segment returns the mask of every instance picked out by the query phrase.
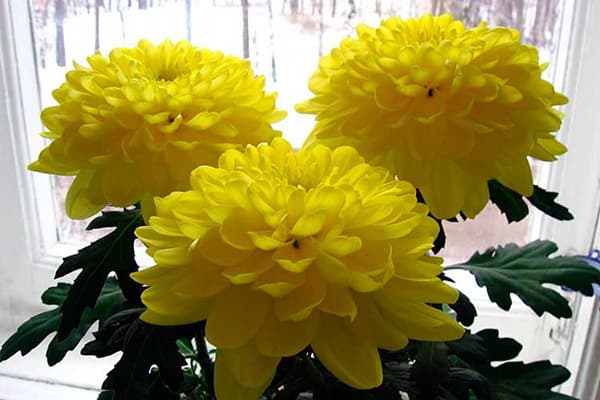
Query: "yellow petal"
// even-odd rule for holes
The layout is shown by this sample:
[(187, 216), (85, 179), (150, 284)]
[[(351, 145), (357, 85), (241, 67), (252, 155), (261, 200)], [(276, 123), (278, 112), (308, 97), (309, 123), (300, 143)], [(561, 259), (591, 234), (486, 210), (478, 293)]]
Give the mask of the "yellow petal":
[(233, 247), (222, 240), (218, 227), (207, 232), (205, 236), (200, 240), (195, 252), (201, 257), (205, 258), (215, 264), (226, 267), (238, 265), (252, 253), (250, 250), (241, 250)]
[(290, 272), (280, 267), (273, 267), (258, 277), (254, 282), (252, 286), (253, 288), (264, 292), (275, 298), (280, 298), (288, 294), (305, 282), (305, 277), (303, 273)]
[(107, 200), (114, 206), (125, 207), (133, 204), (138, 200), (142, 193), (140, 187), (140, 178), (137, 172), (137, 168), (133, 165), (122, 163), (109, 163), (105, 168), (102, 185), (102, 188)]
[(444, 312), (422, 303), (400, 303), (388, 304), (384, 302), (379, 302), (382, 312), (382, 316), (411, 339), (434, 341), (444, 341), (455, 340), (461, 337), (464, 333), (464, 328), (448, 315)]
[(311, 345), (319, 360), (339, 379), (346, 384), (358, 389), (370, 389), (380, 386), (383, 378), (381, 362), (375, 339), (359, 335), (348, 322), (341, 318), (322, 314), (319, 323), (319, 327)]
[(525, 156), (522, 159), (512, 160), (510, 164), (503, 165), (502, 168), (501, 174), (498, 178), (498, 181), (507, 187), (525, 196), (530, 196), (533, 192), (533, 180), (530, 166)]
[(225, 349), (233, 349), (248, 343), (257, 333), (271, 307), (271, 298), (264, 293), (245, 287), (234, 287), (229, 288), (223, 292), (215, 299), (214, 304), (207, 319), (206, 330), (206, 339), (217, 347)]
[(318, 312), (313, 312), (305, 319), (298, 321), (283, 321), (279, 320), (274, 312), (270, 312), (265, 320), (256, 337), (256, 345), (261, 354), (274, 357), (287, 357), (295, 355), (309, 345), (317, 329), (320, 313)]
[(271, 236), (270, 237), (271, 232), (248, 232), (253, 242), (256, 247), (263, 250), (268, 251), (276, 249), (285, 245), (285, 242), (278, 240)]
[(291, 272), (299, 273), (305, 271), (314, 261), (316, 257), (315, 251), (312, 246), (308, 242), (295, 240), (296, 246), (292, 243), (278, 249), (273, 254), (272, 259), (283, 268)]
[(301, 216), (291, 230), (291, 234), (299, 238), (310, 236), (320, 232), (324, 225), (326, 220), (327, 214), (323, 211), (319, 211), (309, 214), (305, 214)]
[(206, 319), (210, 305), (210, 301), (199, 301), (198, 299), (188, 300), (176, 295), (170, 290), (164, 289), (147, 288), (142, 294), (142, 300), (148, 308), (142, 315), (141, 319), (149, 323), (157, 325), (177, 325), (194, 323)]
[(283, 321), (290, 320), (298, 321), (306, 318), (310, 315), (314, 308), (320, 304), (326, 295), (326, 287), (317, 270), (313, 266), (305, 272), (305, 283), (284, 297), (276, 299), (274, 303), (274, 309), (278, 319)]
[(388, 321), (382, 315), (380, 309), (372, 298), (363, 297), (357, 296), (358, 316), (354, 323), (359, 331), (363, 332), (363, 335), (375, 337), (377, 347), (392, 351), (396, 351), (400, 350), (408, 345), (409, 339), (403, 332)]
[(452, 304), (456, 302), (458, 298), (458, 291), (440, 280), (436, 276), (428, 279), (407, 279), (396, 277), (392, 277), (386, 284), (380, 293), (392, 304), (397, 304), (405, 301), (435, 303)]
[(336, 287), (336, 286), (329, 285), (327, 288), (327, 293), (324, 299), (318, 307), (321, 311), (341, 317), (349, 317), (350, 321), (354, 320), (357, 314), (357, 308), (354, 300), (352, 291), (349, 289)]
[(275, 370), (280, 360), (280, 357), (271, 357), (263, 355), (259, 352), (254, 344), (251, 343), (241, 347), (229, 350), (219, 348), (217, 351), (216, 363), (222, 363), (235, 382), (245, 387), (263, 387), (265, 382), (269, 383), (275, 372)]
[(93, 178), (94, 172), (93, 170), (82, 170), (76, 177), (68, 191), (66, 198), (65, 208), (68, 216), (73, 219), (83, 219), (95, 214), (103, 208), (106, 204), (92, 203), (87, 194), (88, 189), (90, 182)]
[(232, 374), (223, 363), (219, 362), (219, 351), (217, 351), (217, 358), (215, 361), (215, 374), (214, 381), (215, 393), (218, 400), (258, 400), (270, 382), (269, 380), (258, 386), (244, 386), (235, 380)]
[(271, 254), (260, 250), (256, 250), (248, 257), (237, 265), (234, 265), (223, 270), (223, 275), (229, 279), (234, 284), (238, 285), (250, 283), (263, 273), (273, 267), (275, 264), (271, 258)]

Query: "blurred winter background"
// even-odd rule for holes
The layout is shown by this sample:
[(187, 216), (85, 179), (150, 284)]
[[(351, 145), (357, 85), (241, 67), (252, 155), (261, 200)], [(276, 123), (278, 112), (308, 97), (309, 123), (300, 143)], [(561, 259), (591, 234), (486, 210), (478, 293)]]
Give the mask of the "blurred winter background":
[[(278, 107), (289, 112), (288, 118), (276, 126), (295, 147), (301, 146), (312, 125), (312, 117), (295, 113), (293, 109), (294, 104), (309, 97), (308, 79), (317, 66), (319, 57), (327, 53), (345, 37), (354, 34), (357, 23), (378, 24), (381, 19), (391, 16), (414, 17), (429, 12), (435, 15), (450, 13), (472, 27), (486, 20), (490, 26), (502, 25), (515, 28), (522, 32), (522, 41), (539, 47), (542, 61), (552, 61), (557, 46), (562, 12), (567, 0), (31, 0), (31, 8), (41, 102), (44, 108), (53, 104), (51, 92), (61, 84), (73, 61), (84, 64), (87, 56), (98, 51), (106, 56), (113, 47), (133, 46), (143, 37), (157, 43), (165, 39), (177, 40), (188, 39), (196, 46), (214, 49), (250, 59), (257, 74), (266, 76), (268, 90), (279, 92)], [(450, 238), (444, 254), (448, 262), (464, 260), (474, 251), (511, 241), (522, 243), (527, 242), (528, 220), (508, 225), (495, 207), (488, 207), (476, 221), (457, 224), (447, 223), (446, 229)], [(64, 196), (70, 184), (70, 177), (54, 178), (55, 194), (55, 211), (60, 224), (56, 233), (59, 240), (77, 242), (91, 240), (94, 236), (84, 230), (87, 221), (72, 221), (64, 217)], [(548, 80), (553, 77), (553, 63), (546, 72)]]

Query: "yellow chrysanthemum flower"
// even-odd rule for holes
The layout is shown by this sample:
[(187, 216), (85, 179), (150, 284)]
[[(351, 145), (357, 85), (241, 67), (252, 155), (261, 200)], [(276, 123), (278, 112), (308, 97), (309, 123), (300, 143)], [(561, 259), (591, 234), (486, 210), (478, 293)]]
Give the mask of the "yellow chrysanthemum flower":
[(151, 200), (154, 195), (166, 195), (172, 191), (189, 189), (189, 172), (198, 165), (216, 165), (218, 157), (225, 150), (250, 143), (255, 144), (281, 135), (269, 125), (283, 118), (285, 113), (275, 110), (275, 94), (264, 93), (264, 77), (255, 77), (248, 61), (214, 51), (198, 48), (185, 41), (175, 43), (166, 40), (157, 46), (141, 40), (136, 47), (114, 49), (108, 59), (98, 53), (88, 58), (89, 68), (75, 64), (75, 69), (67, 73), (65, 83), (52, 93), (59, 105), (47, 108), (42, 113), (42, 120), (48, 131), (42, 134), (53, 141), (41, 153), (38, 160), (29, 166), (30, 170), (61, 175), (77, 175), (67, 195), (66, 212), (71, 218), (86, 218), (108, 205), (127, 206), (139, 200)]
[(135, 280), (149, 286), (141, 296), (147, 308), (141, 319), (153, 324), (174, 325), (206, 320), (207, 340), (217, 347), (215, 386), (219, 400), (258, 398), (270, 381), (281, 358), (294, 355), (310, 345), (323, 364), (342, 381), (356, 388), (371, 388), (382, 384), (382, 369), (377, 348), (398, 350), (406, 346), (409, 338), (433, 341), (457, 339), (464, 329), (450, 317), (426, 303), (454, 303), (458, 292), (439, 279), (441, 259), (427, 255), (438, 232), (438, 225), (428, 215), (428, 207), (417, 202), (414, 188), (410, 183), (394, 179), (384, 168), (367, 165), (355, 149), (346, 146), (331, 150), (323, 146), (300, 150), (296, 155), (285, 140), (277, 138), (270, 145), (248, 146), (244, 152), (229, 150), (220, 157), (218, 167), (201, 166), (191, 173), (191, 191), (173, 193), (156, 201), (156, 216), (151, 217), (148, 225), (137, 229), (136, 233), (158, 265), (132, 274)]
[(488, 181), (494, 179), (523, 195), (531, 195), (533, 188), (528, 156), (547, 161), (555, 160), (555, 156), (567, 150), (551, 133), (560, 129), (562, 114), (552, 106), (566, 103), (568, 98), (556, 92), (551, 84), (540, 77), (547, 65), (539, 63), (537, 49), (520, 43), (518, 31), (501, 27), (489, 29), (484, 23), (470, 30), (449, 15), (434, 17), (427, 15), (421, 18), (404, 20), (396, 16), (383, 21), (377, 29), (360, 24), (357, 28), (358, 38), (344, 38), (340, 46), (320, 60), (319, 69), (310, 79), (309, 86), (315, 97), (297, 106), (299, 112), (316, 114), (317, 123), (306, 145), (321, 143), (333, 148), (345, 144), (354, 145), (369, 162), (387, 167), (401, 179), (409, 180), (419, 189), (434, 215), (439, 218), (451, 218), (461, 210), (469, 217), (474, 217), (489, 200)]

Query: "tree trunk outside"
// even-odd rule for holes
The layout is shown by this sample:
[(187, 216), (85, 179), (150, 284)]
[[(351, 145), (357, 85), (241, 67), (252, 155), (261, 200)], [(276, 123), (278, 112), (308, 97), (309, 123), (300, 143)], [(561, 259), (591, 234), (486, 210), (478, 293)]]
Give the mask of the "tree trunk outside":
[(138, 8), (141, 9), (147, 9), (147, 0), (138, 0)]
[(247, 59), (249, 58), (249, 42), (248, 9), (249, 7), (248, 0), (241, 0), (243, 16), (243, 57)]
[(290, 0), (290, 7), (292, 15), (294, 15), (298, 14), (299, 6), (299, 0)]
[(66, 13), (66, 5), (64, 0), (55, 0), (54, 4), (55, 6), (55, 15), (56, 37), (56, 64), (62, 67), (66, 66), (66, 62), (65, 47), (63, 25), (64, 20)]
[(348, 0), (348, 3), (350, 7), (350, 11), (348, 14), (348, 20), (350, 20), (356, 16), (357, 12), (355, 1), (356, 0)]
[(334, 18), (336, 13), (337, 0), (332, 0), (332, 10), (331, 17)]
[(99, 9), (102, 3), (102, 0), (95, 0), (95, 34), (94, 51), (98, 51), (100, 47), (100, 26)]
[(186, 34), (187, 40), (191, 42), (191, 0), (187, 0), (185, 1), (186, 13)]
[(274, 50), (275, 49), (274, 44), (273, 18), (272, 4), (272, 0), (267, 1), (269, 16), (270, 37), (271, 59), (271, 69), (273, 82), (277, 82), (276, 65), (275, 55)]
[(319, 29), (320, 27), (319, 34), (319, 59), (323, 54), (323, 47), (324, 25), (323, 4), (323, 0), (318, 0), (319, 22), (320, 22)]
[(533, 45), (539, 45), (543, 43), (545, 34), (545, 29), (548, 4), (548, 0), (536, 0), (536, 10), (534, 23), (531, 34), (531, 40)]

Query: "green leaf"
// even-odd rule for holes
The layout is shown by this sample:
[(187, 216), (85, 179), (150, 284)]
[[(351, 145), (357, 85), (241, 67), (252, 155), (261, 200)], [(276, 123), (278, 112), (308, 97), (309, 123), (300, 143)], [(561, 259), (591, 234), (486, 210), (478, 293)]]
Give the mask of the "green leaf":
[(86, 309), (82, 317), (79, 326), (70, 333), (64, 341), (59, 341), (58, 337), (56, 334), (47, 347), (46, 358), (49, 366), (52, 366), (60, 362), (65, 357), (66, 353), (74, 349), (85, 335), (89, 329), (97, 319), (91, 309)]
[(512, 304), (511, 293), (515, 294), (538, 315), (548, 312), (557, 317), (570, 317), (572, 313), (568, 301), (555, 290), (542, 285), (548, 283), (564, 286), (589, 296), (593, 294), (592, 283), (600, 283), (600, 271), (590, 266), (584, 261), (576, 257), (561, 256), (550, 258), (548, 257), (558, 249), (554, 242), (537, 240), (521, 247), (511, 243), (503, 247), (490, 248), (481, 255), (478, 251), (465, 263), (449, 267), (446, 270), (461, 269), (471, 272), (475, 277), (477, 284), (482, 287), (486, 287), (489, 299), (505, 310), (509, 310)]
[(534, 186), (534, 191), (532, 195), (528, 197), (530, 203), (541, 211), (548, 215), (553, 217), (558, 220), (572, 220), (574, 217), (567, 208), (559, 204), (554, 201), (558, 194), (559, 193), (547, 191), (537, 186)]
[(81, 269), (80, 273), (75, 279), (72, 287), (61, 308), (62, 317), (58, 333), (60, 341), (65, 339), (79, 324), (86, 307), (94, 307), (109, 273), (115, 271), (120, 287), (126, 299), (133, 303), (139, 303), (142, 287), (131, 279), (129, 274), (138, 269), (135, 259), (133, 245), (135, 238), (134, 232), (137, 227), (143, 225), (143, 220), (138, 209), (120, 211), (105, 212), (90, 223), (89, 229), (111, 227), (115, 228), (112, 232), (79, 251), (78, 254), (67, 257), (58, 269), (55, 278), (61, 277), (74, 271)]
[(522, 362), (509, 362), (492, 369), (486, 374), (490, 383), (493, 400), (575, 400), (575, 398), (570, 396), (554, 392), (551, 389), (569, 379), (570, 375), (569, 371), (564, 367), (557, 365), (552, 365), (549, 361), (545, 360), (526, 364)]
[(129, 330), (134, 322), (138, 320), (139, 316), (144, 310), (144, 308), (134, 308), (120, 311), (116, 313), (106, 320), (97, 332), (94, 332), (95, 340), (87, 343), (81, 351), (83, 355), (93, 355), (99, 358), (106, 357), (122, 350)]
[(56, 331), (59, 325), (61, 316), (57, 308), (37, 315), (31, 318), (20, 326), (15, 334), (8, 338), (0, 350), (0, 361), (4, 361), (18, 352), (25, 355), (40, 344), (48, 335)]
[(470, 393), (473, 392), (477, 399), (484, 400), (488, 400), (491, 398), (490, 389), (490, 385), (488, 379), (480, 373), (471, 369), (461, 368), (450, 368), (448, 385), (450, 393), (460, 400), (468, 400), (470, 397)]
[(486, 348), (486, 344), (485, 339), (477, 334), (473, 334), (467, 331), (462, 338), (454, 341), (446, 342), (448, 349), (448, 354), (455, 355), (466, 362), (471, 365), (485, 365), (488, 361), (488, 352)]
[[(62, 316), (60, 312), (60, 306), (67, 297), (72, 285), (60, 283), (48, 289), (42, 294), (42, 301), (46, 304), (59, 306), (55, 309), (38, 314), (20, 326), (14, 334), (4, 343), (0, 352), (0, 361), (6, 360), (18, 352), (24, 355), (40, 344), (45, 338), (58, 330)], [(94, 322), (98, 320), (102, 321), (115, 312), (124, 300), (115, 278), (109, 278), (102, 290), (95, 308), (85, 310), (78, 326), (61, 342), (56, 335), (49, 344), (46, 353), (47, 361), (50, 366), (54, 365), (62, 360), (68, 351), (73, 350), (78, 344)]]
[(500, 210), (506, 217), (508, 222), (517, 222), (525, 218), (528, 214), (529, 210), (527, 205), (523, 200), (520, 194), (502, 185), (501, 183), (494, 179), (487, 182), (490, 194), (490, 199)]
[(511, 338), (499, 338), (499, 331), (495, 329), (486, 329), (479, 332), (475, 335), (483, 340), (483, 346), (487, 352), (487, 357), (489, 361), (505, 361), (513, 359), (519, 354), (523, 346), (515, 340)]
[(176, 342), (180, 352), (184, 358), (189, 359), (198, 360), (198, 355), (196, 351), (193, 347), (193, 345), (191, 339), (187, 338), (181, 338), (183, 339), (178, 339), (177, 342)]
[(62, 305), (72, 285), (67, 283), (59, 283), (55, 286), (45, 290), (41, 297), (43, 304), (50, 305), (55, 305), (59, 306)]
[(449, 372), (448, 349), (447, 345), (443, 343), (421, 342), (418, 349), (416, 360), (411, 369), (411, 382), (413, 382), (419, 394), (416, 399), (438, 399), (444, 392), (449, 380)]
[[(176, 343), (177, 339), (184, 337), (190, 337), (200, 329), (197, 324), (173, 327), (162, 327), (147, 324), (137, 318), (130, 324), (123, 341), (122, 348), (123, 353), (121, 358), (108, 374), (102, 386), (102, 390), (114, 390), (114, 400), (145, 399), (158, 394), (164, 395), (172, 391), (176, 391), (183, 382), (183, 368), (185, 360), (180, 353)], [(157, 370), (151, 367), (156, 366)]]
[[(497, 205), (501, 212), (505, 214), (508, 222), (518, 222), (527, 216), (529, 212), (528, 207), (521, 194), (506, 187), (496, 180), (489, 180), (488, 185), (490, 196), (490, 200)], [(531, 204), (546, 214), (558, 220), (572, 220), (573, 216), (567, 208), (559, 203), (555, 202), (558, 193), (547, 191), (534, 184), (532, 196), (526, 197)]]
[(479, 332), (472, 336), (480, 338), (476, 342), (483, 345), (488, 358), (483, 363), (478, 350), (476, 359), (471, 356), (475, 353), (469, 351), (453, 352), (462, 362), (453, 363), (460, 368), (451, 368), (449, 390), (459, 399), (465, 398), (466, 391), (471, 390), (479, 400), (538, 400), (542, 399), (559, 400), (574, 400), (569, 396), (552, 392), (552, 388), (566, 381), (570, 375), (567, 369), (561, 366), (553, 365), (548, 361), (539, 361), (527, 364), (513, 361), (502, 364), (496, 367), (492, 366), (492, 362), (509, 360), (517, 356), (522, 348), (521, 344), (510, 338), (500, 338), (497, 330), (488, 329)]
[(456, 317), (457, 321), (466, 326), (472, 325), (477, 314), (476, 308), (471, 302), (469, 298), (461, 292), (459, 290), (459, 296), (457, 300), (454, 304), (448, 304), (449, 307), (456, 312)]
[(101, 391), (99, 395), (98, 396), (97, 400), (113, 400), (114, 391)]

